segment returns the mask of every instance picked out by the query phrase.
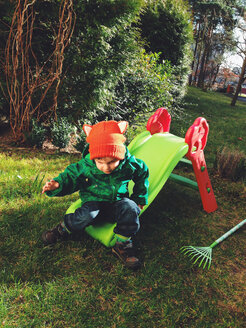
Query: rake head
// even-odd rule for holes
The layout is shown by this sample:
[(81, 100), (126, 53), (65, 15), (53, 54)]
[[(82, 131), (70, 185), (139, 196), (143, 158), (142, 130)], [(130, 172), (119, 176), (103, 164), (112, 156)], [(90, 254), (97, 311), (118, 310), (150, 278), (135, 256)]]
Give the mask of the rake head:
[(193, 261), (193, 265), (197, 263), (199, 263), (199, 267), (203, 266), (203, 270), (207, 265), (208, 269), (209, 269), (211, 265), (212, 257), (212, 248), (210, 247), (202, 247), (188, 246), (184, 246), (180, 249), (182, 253), (189, 256), (191, 261)]

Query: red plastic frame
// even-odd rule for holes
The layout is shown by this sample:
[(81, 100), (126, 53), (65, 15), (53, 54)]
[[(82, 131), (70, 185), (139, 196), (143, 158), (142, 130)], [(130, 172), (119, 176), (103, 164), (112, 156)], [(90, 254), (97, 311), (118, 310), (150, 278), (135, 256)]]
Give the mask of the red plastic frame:
[(147, 129), (151, 134), (152, 135), (156, 133), (160, 133), (169, 132), (170, 128), (171, 120), (171, 116), (165, 108), (160, 108), (156, 110), (156, 111), (149, 119), (146, 127)]
[[(204, 151), (205, 146), (206, 146), (209, 129), (208, 123), (204, 117), (200, 117), (195, 120), (193, 124), (188, 130), (185, 137), (185, 142), (188, 144), (189, 148), (186, 156), (192, 163), (197, 182), (204, 210), (209, 213), (215, 211), (217, 208), (217, 204), (209, 177), (205, 160)], [(162, 133), (169, 132), (170, 128), (171, 121), (171, 117), (166, 108), (159, 108), (148, 120), (146, 128), (152, 135), (156, 133)]]
[(185, 137), (185, 141), (189, 146), (188, 152), (186, 156), (192, 163), (197, 182), (199, 189), (204, 210), (209, 213), (215, 211), (217, 208), (217, 204), (209, 177), (205, 160), (204, 151), (203, 151), (206, 145), (209, 129), (208, 124), (205, 118), (200, 117), (195, 120), (193, 124), (188, 130)]

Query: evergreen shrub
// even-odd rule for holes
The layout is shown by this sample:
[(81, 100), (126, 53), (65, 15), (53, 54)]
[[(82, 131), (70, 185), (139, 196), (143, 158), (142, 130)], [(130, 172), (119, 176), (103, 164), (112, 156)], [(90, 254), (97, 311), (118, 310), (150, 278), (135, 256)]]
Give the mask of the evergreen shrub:
[[(69, 117), (70, 121), (76, 122), (79, 120), (93, 124), (106, 118), (134, 120), (139, 118), (141, 113), (146, 113), (163, 106), (173, 107), (173, 103), (183, 94), (188, 64), (188, 53), (190, 34), (189, 16), (187, 9), (182, 0), (173, 1), (129, 0), (81, 0), (73, 2), (76, 19), (75, 29), (69, 44), (64, 54), (64, 61), (59, 91), (57, 112), (60, 117)], [(58, 16), (60, 1), (56, 0), (45, 0), (41, 2), (35, 2), (35, 18), (32, 46), (33, 52), (41, 65), (45, 63), (53, 46), (54, 32), (58, 26)], [(46, 95), (43, 107), (44, 113), (53, 103), (52, 88)], [(143, 36), (147, 41), (146, 49), (147, 53), (142, 52), (144, 45)], [(55, 124), (52, 128), (56, 130), (55, 135), (59, 134)], [(13, 1), (11, 9), (5, 13), (6, 17), (14, 5)], [(36, 100), (32, 99), (35, 107)], [(41, 91), (37, 90), (36, 95)]]
[(133, 67), (129, 68), (128, 72), (118, 81), (115, 92), (115, 99), (111, 109), (108, 110), (111, 119), (122, 119), (129, 120), (134, 123), (139, 122), (140, 116), (144, 121), (146, 116), (142, 114), (155, 111), (158, 107), (171, 107), (173, 100), (171, 93), (172, 84), (176, 82), (172, 81), (173, 75), (173, 70), (169, 61), (164, 61), (160, 63), (159, 58), (160, 54), (155, 53), (147, 54), (143, 51), (140, 58)]
[(145, 39), (146, 43), (145, 48), (147, 52), (155, 52), (160, 53), (160, 61), (168, 60), (174, 68), (174, 75), (176, 78), (176, 82), (172, 87), (172, 93), (175, 101), (180, 101), (185, 93), (188, 76), (190, 70), (191, 58), (192, 29), (190, 13), (186, 2), (182, 0), (147, 0), (145, 9), (141, 16), (139, 27), (141, 31), (141, 36)]
[(57, 147), (61, 149), (61, 148), (65, 148), (68, 144), (70, 140), (71, 136), (71, 134), (74, 130), (75, 129), (73, 125), (70, 123), (66, 117), (60, 117), (62, 118), (58, 118), (57, 121), (53, 121), (51, 127), (51, 131), (52, 143)]
[(83, 153), (85, 147), (87, 143), (86, 142), (86, 137), (84, 132), (82, 130), (80, 133), (76, 133), (76, 144), (74, 146), (75, 149), (82, 153)]
[(138, 20), (139, 14), (143, 4), (143, 0), (90, 0), (88, 1), (82, 0), (78, 2), (74, 2), (74, 9), (76, 13), (76, 24), (70, 47), (67, 52), (64, 65), (64, 70), (66, 73), (60, 93), (58, 108), (60, 115), (72, 115), (75, 121), (79, 119), (83, 121), (88, 120), (94, 123), (106, 117), (108, 108), (114, 99), (115, 89), (120, 78), (122, 78), (138, 57), (140, 52), (139, 39), (137, 29), (131, 25)]
[(39, 123), (34, 119), (32, 119), (31, 130), (30, 132), (26, 132), (25, 135), (26, 142), (31, 146), (36, 146), (37, 148), (41, 148), (45, 139), (47, 134), (47, 130), (46, 129), (43, 125)]

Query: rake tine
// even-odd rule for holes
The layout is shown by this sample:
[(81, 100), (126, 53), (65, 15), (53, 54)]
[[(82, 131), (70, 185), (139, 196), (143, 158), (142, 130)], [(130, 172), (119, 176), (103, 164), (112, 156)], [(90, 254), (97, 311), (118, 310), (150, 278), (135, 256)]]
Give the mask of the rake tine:
[(199, 264), (199, 268), (201, 266), (204, 260), (208, 258), (208, 254), (209, 253), (205, 252), (202, 259)]
[(202, 254), (204, 258), (208, 258), (209, 256), (209, 250), (207, 248), (203, 248), (201, 251), (201, 255)]
[(212, 258), (212, 250), (211, 248), (207, 248), (207, 246), (204, 253), (204, 257), (201, 262), (200, 261), (199, 267), (201, 266), (203, 261), (206, 259), (205, 263), (203, 264), (203, 268), (205, 268), (209, 260), (209, 263), (208, 270), (211, 264)]
[(212, 255), (209, 260), (208, 270), (210, 268), (212, 261)]
[[(197, 256), (198, 258), (203, 255), (200, 255), (199, 253), (195, 252), (193, 253), (193, 256), (190, 258), (190, 260), (193, 260), (193, 258), (196, 258)], [(199, 257), (198, 257), (199, 256)]]
[(196, 248), (193, 246), (184, 246), (180, 248), (181, 252), (183, 252), (189, 250), (193, 250)]
[(184, 250), (184, 255), (188, 254), (188, 256), (189, 256), (194, 253), (197, 253), (197, 251), (195, 247), (191, 246), (186, 246), (186, 250)]
[(207, 257), (203, 257), (200, 262), (198, 266), (201, 267), (202, 263), (206, 258)]
[(180, 248), (181, 253), (183, 253), (188, 250), (189, 250), (189, 247), (191, 246), (184, 246)]
[(189, 256), (191, 260), (195, 255), (196, 257), (197, 253), (196, 251), (189, 251), (189, 253), (185, 253), (186, 256), (187, 254), (188, 258)]
[[(195, 263), (202, 257), (204, 257), (203, 254), (201, 254), (195, 259), (197, 260), (194, 260), (193, 264), (197, 264)], [(194, 257), (194, 256), (193, 255), (193, 257)]]
[(203, 265), (203, 268), (204, 270), (209, 259), (209, 257), (207, 257), (206, 260)]
[(190, 256), (191, 258), (190, 257), (191, 261), (194, 257), (199, 255), (199, 253), (195, 250), (191, 251), (190, 251), (188, 255), (186, 252), (187, 256)]
[(206, 255), (208, 254), (208, 250), (207, 247), (198, 247), (197, 250), (199, 253)]
[(198, 258), (204, 257), (204, 254), (201, 252), (197, 250), (194, 250), (193, 252), (188, 255), (188, 256), (190, 255), (193, 256), (189, 259), (192, 261), (194, 259), (193, 265), (194, 264), (200, 259)]
[(182, 251), (184, 255), (185, 255), (193, 251), (192, 249), (186, 249)]
[(206, 255), (206, 250), (202, 248), (196, 247), (195, 249), (194, 247), (193, 255), (195, 252), (195, 255), (197, 255), (201, 254), (202, 256)]
[(181, 252), (186, 255), (186, 254), (190, 257), (190, 261), (194, 259), (193, 264), (197, 263), (200, 259), (199, 267), (203, 266), (204, 269), (208, 264), (208, 269), (210, 268), (212, 261), (212, 249), (216, 246), (223, 241), (233, 233), (236, 231), (245, 224), (246, 224), (246, 219), (245, 219), (232, 228), (219, 238), (213, 242), (210, 246), (206, 247), (204, 247), (184, 246), (180, 248)]
[(207, 261), (209, 257), (208, 253), (207, 255), (204, 256), (199, 264), (199, 267), (201, 267), (204, 260), (206, 259), (205, 264), (205, 266), (202, 267), (205, 268), (206, 264)]
[(208, 262), (209, 264), (209, 268), (211, 264), (210, 251), (211, 250), (207, 247), (189, 246), (184, 246), (181, 248), (181, 252), (189, 257), (190, 257), (191, 262), (193, 259), (193, 265), (195, 265), (199, 260), (199, 267), (203, 266), (203, 268), (205, 268)]

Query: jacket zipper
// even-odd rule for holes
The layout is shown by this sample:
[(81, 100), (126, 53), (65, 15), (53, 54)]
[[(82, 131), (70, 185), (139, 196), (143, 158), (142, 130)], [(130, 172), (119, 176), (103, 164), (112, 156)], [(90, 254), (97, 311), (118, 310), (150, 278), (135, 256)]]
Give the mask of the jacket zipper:
[(114, 185), (112, 183), (112, 178), (113, 177), (109, 176), (110, 180), (110, 184), (112, 185), (113, 194), (112, 195), (112, 201), (116, 200), (115, 199), (115, 189), (116, 189)]

